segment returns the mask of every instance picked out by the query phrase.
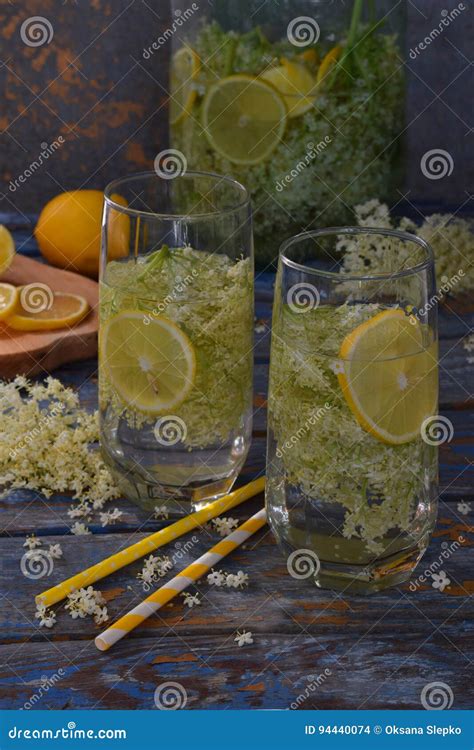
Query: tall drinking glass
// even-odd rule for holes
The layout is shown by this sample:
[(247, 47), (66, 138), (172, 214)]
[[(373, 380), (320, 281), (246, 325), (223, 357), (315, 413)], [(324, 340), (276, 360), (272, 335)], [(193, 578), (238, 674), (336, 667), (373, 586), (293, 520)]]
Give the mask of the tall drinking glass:
[(163, 170), (116, 180), (105, 190), (100, 292), (100, 420), (102, 453), (125, 495), (148, 510), (161, 504), (170, 515), (185, 514), (230, 490), (245, 459), (251, 439), (252, 409), (253, 267), (251, 212), (246, 188), (231, 179), (212, 174), (187, 172), (173, 176)]
[[(297, 577), (313, 576), (318, 587), (367, 593), (406, 581), (427, 547), (435, 522), (437, 502), (437, 452), (430, 435), (437, 410), (437, 318), (433, 256), (425, 241), (407, 233), (380, 229), (347, 227), (325, 229), (298, 235), (283, 243), (280, 253), (274, 305), (271, 352), (267, 470), (267, 503), (270, 526), (287, 555), (289, 570)], [(378, 258), (378, 273), (369, 273), (372, 258)]]

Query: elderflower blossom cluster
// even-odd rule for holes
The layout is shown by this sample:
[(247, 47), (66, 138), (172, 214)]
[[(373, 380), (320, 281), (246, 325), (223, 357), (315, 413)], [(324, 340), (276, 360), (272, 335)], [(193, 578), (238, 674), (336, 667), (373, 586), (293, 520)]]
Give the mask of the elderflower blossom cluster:
[(220, 570), (212, 570), (210, 574), (207, 577), (208, 584), (216, 587), (239, 588), (241, 589), (248, 585), (249, 578), (248, 574), (240, 570), (235, 574), (230, 573)]
[[(383, 229), (396, 229), (412, 233), (427, 241), (431, 246), (434, 253), (438, 282), (443, 282), (447, 278), (456, 280), (449, 292), (457, 294), (474, 288), (474, 276), (471, 269), (474, 256), (474, 238), (472, 222), (456, 218), (449, 214), (434, 214), (425, 218), (420, 227), (408, 218), (401, 218), (397, 223), (390, 215), (388, 206), (375, 199), (354, 207), (357, 223), (360, 227), (377, 227)], [(377, 238), (376, 243), (370, 235), (342, 236), (336, 248), (344, 252), (344, 271), (355, 274), (364, 273), (385, 273), (390, 270), (394, 256), (400, 269), (410, 267), (417, 260), (413, 256), (413, 245), (406, 243), (402, 243), (393, 237)], [(393, 251), (394, 243), (398, 249), (395, 256)]]
[(80, 407), (78, 394), (55, 379), (48, 376), (43, 383), (34, 383), (19, 375), (11, 382), (0, 381), (0, 410), (2, 425), (0, 432), (0, 485), (8, 490), (21, 488), (35, 490), (48, 497), (57, 492), (71, 492), (74, 498), (97, 509), (102, 507), (108, 500), (119, 496), (119, 492), (99, 452), (95, 447), (99, 438), (97, 413), (90, 414)]
[(117, 508), (112, 509), (114, 510), (107, 511), (100, 513), (100, 522), (103, 527), (114, 523), (122, 517), (123, 514), (124, 513)]
[(107, 621), (108, 617), (107, 607), (105, 606), (106, 602), (101, 592), (94, 590), (92, 586), (74, 591), (68, 595), (65, 608), (73, 619), (82, 618), (93, 616), (95, 624), (101, 624)]
[(147, 590), (158, 580), (166, 575), (166, 573), (172, 569), (173, 565), (169, 557), (165, 556), (165, 557), (151, 555), (145, 559), (143, 569), (138, 573), (137, 578), (143, 582), (143, 588)]
[(56, 622), (56, 615), (54, 611), (50, 609), (47, 609), (46, 605), (41, 603), (37, 605), (35, 616), (36, 619), (39, 619), (39, 627), (45, 627), (49, 629), (53, 627)]
[(197, 606), (201, 604), (201, 599), (200, 599), (198, 594), (192, 594), (188, 592), (183, 592), (182, 595), (184, 601), (184, 605), (189, 607), (190, 608)]
[(214, 530), (218, 532), (220, 536), (226, 536), (232, 532), (234, 528), (238, 526), (239, 522), (237, 519), (229, 517), (225, 518), (221, 518), (213, 519), (211, 523), (213, 524)]

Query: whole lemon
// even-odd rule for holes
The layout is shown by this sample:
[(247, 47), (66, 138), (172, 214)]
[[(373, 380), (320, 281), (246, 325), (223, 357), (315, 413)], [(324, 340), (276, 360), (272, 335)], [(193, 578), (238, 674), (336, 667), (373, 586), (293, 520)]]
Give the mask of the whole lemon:
[[(52, 265), (73, 270), (92, 277), (98, 277), (101, 239), (101, 229), (104, 195), (101, 190), (78, 190), (61, 193), (48, 202), (41, 212), (35, 230), (35, 236), (42, 254)], [(128, 216), (116, 210), (111, 211), (108, 229), (108, 259), (127, 256), (129, 249), (130, 224)], [(112, 200), (122, 205), (128, 205), (120, 195), (111, 195)]]

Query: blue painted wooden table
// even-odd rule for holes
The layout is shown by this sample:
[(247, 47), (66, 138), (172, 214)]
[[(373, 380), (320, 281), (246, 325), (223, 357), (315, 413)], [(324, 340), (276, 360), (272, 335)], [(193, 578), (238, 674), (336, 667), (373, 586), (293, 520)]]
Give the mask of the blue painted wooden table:
[[(472, 303), (466, 299), (449, 301), (441, 309), (441, 411), (454, 423), (454, 439), (440, 448), (441, 497), (437, 527), (427, 553), (415, 575), (419, 575), (433, 563), (445, 571), (451, 583), (442, 591), (433, 587), (429, 574), (416, 588), (405, 585), (367, 598), (317, 590), (309, 583), (296, 581), (287, 574), (285, 561), (267, 529), (226, 561), (225, 569), (234, 572), (240, 569), (250, 572), (250, 586), (244, 591), (213, 589), (203, 582), (197, 587), (203, 599), (201, 606), (189, 609), (178, 598), (106, 654), (98, 653), (92, 641), (100, 629), (90, 620), (72, 620), (59, 604), (57, 625), (51, 630), (38, 629), (33, 598), (45, 582), (25, 579), (19, 566), (26, 534), (35, 533), (52, 543), (61, 542), (65, 554), (48, 579), (49, 586), (164, 525), (125, 500), (116, 502), (124, 514), (117, 525), (103, 529), (97, 521), (91, 525), (93, 536), (71, 536), (67, 511), (72, 502), (67, 495), (55, 495), (47, 501), (33, 493), (16, 491), (0, 500), (2, 626), (0, 632), (0, 708), (109, 708), (153, 709), (155, 689), (167, 682), (177, 682), (187, 694), (187, 708), (225, 709), (230, 708), (421, 708), (420, 693), (429, 682), (444, 682), (453, 693), (453, 708), (472, 707), (472, 596), (474, 589), (472, 568), (474, 471), (472, 370), (462, 341), (472, 329), (474, 310)], [(272, 276), (257, 278), (257, 325), (255, 357), (255, 416), (253, 445), (240, 484), (263, 472)], [(142, 565), (138, 562), (100, 583), (113, 620), (144, 596), (136, 576)], [(96, 360), (63, 367), (53, 375), (77, 389), (86, 408), (96, 409), (97, 389)], [(217, 537), (211, 533), (199, 533), (199, 542), (187, 553), (184, 538), (165, 551), (169, 554), (181, 550), (183, 566), (207, 549)], [(17, 244), (21, 252), (36, 253), (27, 222), (15, 228)], [(261, 496), (232, 512), (235, 517), (246, 517), (264, 503)], [(236, 631), (251, 630), (255, 643), (240, 649), (234, 642)], [(447, 555), (460, 536), (465, 540)]]

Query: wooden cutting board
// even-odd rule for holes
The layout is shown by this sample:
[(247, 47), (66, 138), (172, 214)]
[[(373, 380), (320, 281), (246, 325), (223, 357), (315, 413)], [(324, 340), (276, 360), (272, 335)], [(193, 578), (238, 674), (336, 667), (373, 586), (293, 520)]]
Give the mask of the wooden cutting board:
[(98, 310), (98, 284), (94, 281), (75, 273), (53, 267), (17, 254), (8, 272), (2, 275), (1, 281), (17, 285), (21, 285), (38, 282), (48, 285), (52, 291), (68, 292), (81, 295), (90, 303), (91, 310), (84, 320), (72, 327), (50, 331), (23, 332), (10, 329), (6, 324), (0, 323), (0, 378), (8, 379), (20, 374), (30, 376), (41, 373), (48, 373), (63, 364), (92, 357), (97, 354)]

